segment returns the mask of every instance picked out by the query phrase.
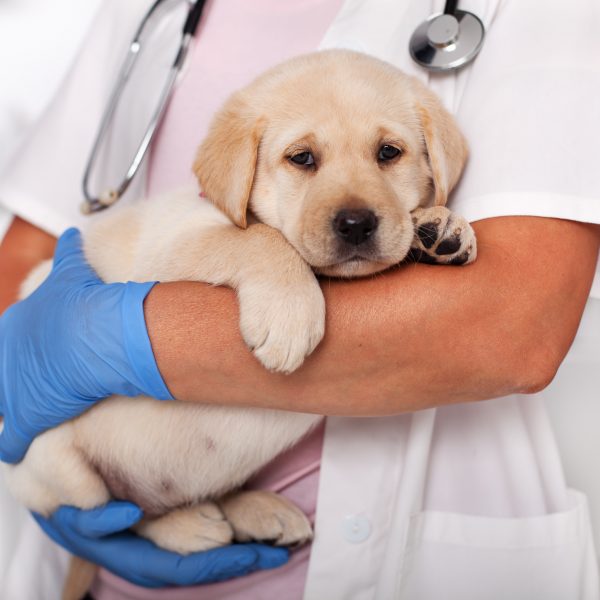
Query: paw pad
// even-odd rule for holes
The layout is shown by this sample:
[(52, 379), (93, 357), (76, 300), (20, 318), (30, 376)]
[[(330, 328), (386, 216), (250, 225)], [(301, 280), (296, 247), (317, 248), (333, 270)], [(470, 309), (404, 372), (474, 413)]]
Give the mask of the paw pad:
[(469, 252), (467, 251), (462, 254), (451, 259), (448, 264), (453, 265), (462, 265), (466, 263), (469, 257)]
[(446, 207), (433, 207), (426, 209), (416, 209), (412, 214), (415, 230), (415, 237), (412, 248), (407, 257), (409, 261), (431, 264), (443, 264), (460, 265), (471, 262), (476, 259), (475, 239), (473, 230), (465, 219), (452, 213)]
[(419, 226), (417, 230), (417, 233), (424, 247), (428, 249), (432, 247), (437, 240), (438, 236), (438, 226), (434, 221), (429, 223), (425, 223)]
[(454, 254), (460, 249), (461, 245), (461, 240), (459, 236), (456, 235), (450, 238), (442, 240), (434, 252), (439, 255), (443, 255)]

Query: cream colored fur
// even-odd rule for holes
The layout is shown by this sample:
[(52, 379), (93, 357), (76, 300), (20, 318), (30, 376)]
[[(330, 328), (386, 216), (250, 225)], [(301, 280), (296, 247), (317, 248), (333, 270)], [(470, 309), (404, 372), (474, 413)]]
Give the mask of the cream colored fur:
[[(460, 248), (453, 254), (435, 257), (442, 263), (464, 252), (472, 261), (476, 253), (472, 231), (466, 222), (441, 206), (460, 175), (466, 156), (466, 144), (449, 114), (426, 88), (389, 65), (352, 52), (331, 51), (295, 59), (269, 72), (227, 101), (200, 149), (194, 169), (209, 200), (201, 200), (196, 189), (181, 190), (130, 208), (114, 208), (96, 221), (85, 235), (85, 255), (104, 281), (197, 280), (235, 288), (240, 303), (240, 327), (245, 341), (267, 369), (292, 372), (318, 344), (324, 332), (325, 306), (313, 269), (329, 275), (354, 276), (376, 272), (402, 261), (412, 245), (433, 257), (435, 252), (421, 245), (414, 228), (432, 221), (460, 239)], [(140, 503), (148, 516), (136, 530), (163, 547), (184, 553), (227, 544), (233, 539), (273, 539), (282, 544), (302, 543), (312, 536), (305, 516), (287, 501), (266, 492), (235, 493), (251, 475), (307, 433), (322, 418), (316, 415), (112, 396), (78, 418), (36, 438), (22, 463), (5, 467), (10, 490), (29, 508), (47, 515), (63, 503), (90, 509), (116, 496)], [(370, 207), (380, 219), (375, 242), (368, 252), (357, 249), (355, 255), (341, 254), (331, 229), (331, 216), (344, 207)], [(289, 158), (299, 152), (312, 151), (319, 164), (313, 169), (298, 168)], [(391, 143), (403, 151), (398, 159), (385, 164), (378, 162), (378, 148)], [(33, 273), (23, 288), (24, 296), (36, 288), (51, 266), (45, 263)]]

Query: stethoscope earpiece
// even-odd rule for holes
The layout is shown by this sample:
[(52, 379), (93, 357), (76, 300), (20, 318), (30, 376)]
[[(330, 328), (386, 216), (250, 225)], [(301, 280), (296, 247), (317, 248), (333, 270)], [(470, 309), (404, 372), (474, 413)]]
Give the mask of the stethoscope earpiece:
[(446, 71), (460, 68), (473, 60), (480, 51), (485, 35), (485, 29), (479, 18), (469, 12), (453, 9), (452, 12), (444, 11), (444, 13), (432, 15), (415, 30), (409, 42), (409, 48), (411, 56), (416, 63), (425, 68), (432, 71)]

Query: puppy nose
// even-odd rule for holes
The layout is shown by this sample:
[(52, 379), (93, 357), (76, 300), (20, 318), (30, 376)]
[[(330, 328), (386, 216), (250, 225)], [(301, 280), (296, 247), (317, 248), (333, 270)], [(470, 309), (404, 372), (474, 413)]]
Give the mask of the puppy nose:
[(375, 214), (371, 210), (365, 209), (344, 209), (339, 211), (333, 220), (333, 228), (337, 236), (344, 241), (353, 245), (359, 245), (366, 241), (376, 231), (378, 224), (378, 220)]

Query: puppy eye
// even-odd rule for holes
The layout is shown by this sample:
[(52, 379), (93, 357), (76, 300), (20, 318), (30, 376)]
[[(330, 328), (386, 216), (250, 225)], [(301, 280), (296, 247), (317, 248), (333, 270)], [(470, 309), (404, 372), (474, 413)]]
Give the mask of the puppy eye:
[(395, 158), (401, 154), (401, 150), (394, 146), (386, 144), (380, 147), (378, 154), (378, 161), (387, 161), (391, 160)]
[(290, 157), (290, 160), (294, 163), (298, 165), (305, 166), (309, 166), (314, 165), (315, 161), (314, 162), (314, 157), (311, 152), (305, 151)]

